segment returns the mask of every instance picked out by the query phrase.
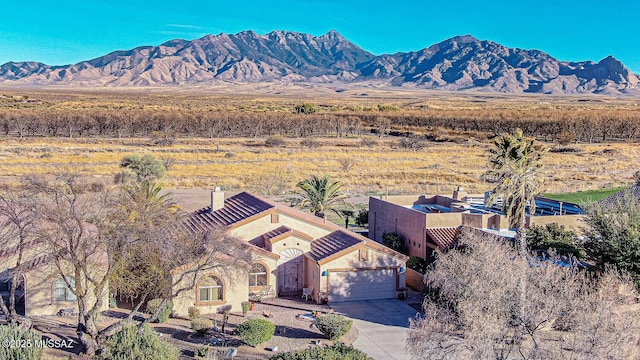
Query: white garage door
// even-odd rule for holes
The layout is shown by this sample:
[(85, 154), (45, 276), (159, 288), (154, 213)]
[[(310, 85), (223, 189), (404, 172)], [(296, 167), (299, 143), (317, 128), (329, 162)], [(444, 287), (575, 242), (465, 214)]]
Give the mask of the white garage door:
[(382, 299), (393, 298), (397, 297), (396, 286), (396, 277), (394, 269), (382, 269), (380, 270), (370, 270), (337, 272), (330, 272), (330, 288), (329, 301), (332, 302)]

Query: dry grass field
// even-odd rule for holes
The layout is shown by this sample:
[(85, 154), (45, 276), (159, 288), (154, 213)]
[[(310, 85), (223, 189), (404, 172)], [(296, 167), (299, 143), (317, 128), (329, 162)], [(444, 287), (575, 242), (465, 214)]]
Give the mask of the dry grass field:
[[(363, 146), (361, 138), (318, 138), (319, 146), (312, 148), (302, 145), (300, 140), (286, 138), (283, 146), (267, 147), (264, 139), (179, 139), (173, 146), (149, 146), (149, 139), (115, 139), (93, 138), (74, 139), (56, 138), (0, 138), (0, 171), (5, 185), (17, 185), (22, 176), (33, 174), (55, 174), (68, 169), (108, 181), (119, 171), (119, 161), (127, 154), (150, 154), (169, 162), (169, 171), (163, 181), (169, 188), (209, 188), (220, 186), (229, 191), (248, 190), (263, 194), (279, 194), (293, 190), (296, 182), (312, 174), (329, 174), (345, 184), (345, 189), (358, 194), (397, 193), (448, 193), (458, 186), (463, 186), (472, 191), (484, 191), (489, 187), (478, 179), (486, 167), (488, 144), (471, 139), (467, 143), (428, 142), (423, 149), (415, 151), (399, 148), (397, 139), (390, 137), (368, 137), (374, 143), (371, 147)], [(545, 159), (546, 192), (564, 192), (581, 191), (623, 185), (630, 182), (640, 160), (640, 146), (626, 144), (579, 144), (568, 147), (572, 152), (549, 152)], [(550, 143), (551, 147), (562, 148)]]
[[(423, 146), (416, 151), (400, 146), (400, 138), (391, 136), (377, 137), (364, 129), (359, 133), (339, 138), (328, 133), (313, 137), (313, 144), (304, 143), (304, 139), (285, 138), (282, 146), (265, 146), (265, 135), (251, 138), (197, 138), (198, 134), (178, 134), (172, 146), (155, 145), (146, 135), (119, 138), (91, 135), (65, 137), (61, 134), (48, 137), (38, 135), (21, 138), (8, 135), (0, 138), (0, 175), (5, 186), (18, 185), (23, 176), (34, 174), (55, 174), (68, 169), (108, 181), (119, 171), (119, 161), (127, 154), (150, 154), (163, 159), (170, 165), (164, 184), (170, 188), (209, 188), (220, 186), (229, 191), (248, 190), (263, 194), (280, 194), (292, 191), (298, 181), (312, 174), (330, 174), (354, 194), (405, 193), (449, 193), (459, 185), (478, 192), (489, 189), (479, 178), (485, 169), (491, 134), (438, 128), (411, 130), (418, 134), (429, 131), (436, 134), (435, 141), (422, 141)], [(265, 89), (249, 88), (234, 93), (222, 90), (162, 88), (154, 89), (83, 90), (69, 89), (19, 91), (0, 88), (0, 110), (9, 115), (14, 112), (41, 114), (50, 111), (109, 111), (115, 113), (132, 110), (197, 114), (234, 112), (242, 113), (290, 114), (302, 101), (314, 103), (322, 114), (353, 112), (364, 118), (370, 113), (383, 113), (389, 109), (400, 119), (404, 114), (434, 114), (450, 118), (462, 113), (501, 118), (513, 113), (524, 119), (530, 113), (544, 119), (547, 115), (562, 119), (563, 114), (576, 113), (586, 117), (620, 113), (632, 118), (640, 113), (640, 100), (635, 98), (617, 98), (597, 96), (566, 96), (562, 97), (490, 94), (454, 93), (402, 90), (393, 92), (381, 89), (287, 89)], [(552, 150), (545, 158), (546, 192), (574, 192), (629, 184), (640, 162), (640, 148), (633, 142), (625, 142), (561, 145), (550, 141), (545, 144)]]

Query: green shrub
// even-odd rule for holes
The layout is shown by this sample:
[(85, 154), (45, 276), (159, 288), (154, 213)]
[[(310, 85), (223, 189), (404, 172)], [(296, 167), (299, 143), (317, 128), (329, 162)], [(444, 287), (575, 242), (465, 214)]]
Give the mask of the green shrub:
[(344, 345), (343, 343), (338, 343), (331, 346), (326, 346), (310, 348), (304, 350), (282, 353), (270, 357), (269, 360), (308, 360), (312, 359), (335, 360), (374, 360), (361, 351), (353, 348), (353, 347)]
[(275, 332), (275, 325), (268, 320), (256, 318), (248, 320), (240, 324), (237, 328), (238, 333), (241, 339), (249, 345), (254, 346), (267, 341), (272, 338)]
[(425, 273), (427, 268), (427, 264), (425, 260), (419, 257), (415, 256), (411, 256), (407, 262), (406, 264), (408, 268), (412, 269), (422, 274), (424, 274)]
[(351, 328), (352, 324), (352, 320), (347, 319), (342, 316), (334, 314), (329, 314), (327, 315), (322, 315), (316, 319), (316, 325), (319, 330), (329, 339), (333, 341), (337, 340), (347, 333)]
[(364, 227), (368, 225), (368, 221), (369, 211), (366, 209), (360, 209), (355, 219), (356, 224), (357, 224), (362, 227)]
[(316, 106), (310, 103), (305, 102), (303, 103), (295, 106), (294, 111), (294, 113), (299, 114), (311, 114), (317, 112), (318, 110)]
[(193, 329), (196, 334), (201, 335), (205, 335), (213, 326), (213, 321), (207, 318), (196, 318), (191, 321), (191, 329)]
[(404, 240), (399, 234), (395, 233), (384, 233), (382, 237), (382, 241), (384, 245), (398, 252), (403, 253), (405, 252), (405, 247)]
[[(173, 302), (169, 301), (164, 304), (158, 315), (157, 323), (162, 323), (166, 322), (169, 318), (172, 312), (173, 308)], [(153, 299), (147, 303), (146, 312), (150, 314), (155, 314), (159, 308), (162, 303), (163, 299)]]
[(213, 350), (209, 345), (205, 345), (195, 350), (194, 355), (195, 358), (202, 359), (206, 359), (214, 355), (214, 351)]
[(199, 308), (194, 306), (188, 308), (188, 315), (189, 319), (193, 320), (194, 319), (199, 318), (201, 313)]
[(148, 359), (163, 360), (177, 360), (179, 357), (179, 351), (175, 348), (161, 340), (157, 334), (152, 330), (148, 324), (144, 324), (142, 331), (139, 331), (137, 325), (130, 324), (125, 326), (122, 330), (114, 334), (106, 340), (102, 352), (99, 357), (100, 360), (144, 360)]
[(23, 346), (0, 346), (0, 359), (7, 360), (34, 360), (41, 359), (43, 355), (43, 346), (36, 346), (42, 339), (41, 335), (17, 326), (9, 325), (2, 325), (0, 328), (0, 339), (3, 341), (15, 342), (26, 345), (31, 344), (31, 346), (21, 347)]
[(241, 304), (243, 315), (244, 316), (250, 310), (251, 304), (250, 302), (244, 301), (246, 302), (242, 302)]

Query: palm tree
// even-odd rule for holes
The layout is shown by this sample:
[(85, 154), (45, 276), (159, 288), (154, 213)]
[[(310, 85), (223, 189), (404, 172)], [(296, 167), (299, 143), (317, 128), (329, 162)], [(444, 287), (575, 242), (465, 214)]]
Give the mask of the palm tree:
[(323, 218), (327, 210), (333, 211), (337, 214), (340, 215), (337, 209), (338, 206), (351, 206), (346, 200), (347, 196), (341, 190), (342, 185), (336, 181), (332, 181), (328, 174), (321, 178), (314, 175), (296, 184), (302, 191), (298, 193), (302, 198), (300, 205), (302, 208), (306, 208), (315, 215)]
[(517, 129), (514, 135), (503, 133), (494, 142), (494, 148), (490, 149), (489, 170), (484, 175), (485, 179), (495, 184), (488, 201), (492, 202), (501, 197), (503, 201), (503, 210), (509, 221), (510, 227), (518, 229), (516, 238), (522, 255), (526, 254), (526, 210), (528, 205), (530, 214), (535, 213), (535, 197), (542, 191), (542, 179), (539, 174), (542, 168), (541, 157), (547, 150), (533, 139), (525, 137), (521, 129)]

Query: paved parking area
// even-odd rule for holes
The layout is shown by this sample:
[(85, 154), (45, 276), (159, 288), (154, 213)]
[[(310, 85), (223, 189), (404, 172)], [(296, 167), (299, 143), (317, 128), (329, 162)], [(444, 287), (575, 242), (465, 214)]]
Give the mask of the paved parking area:
[(335, 303), (331, 305), (335, 312), (351, 318), (359, 333), (358, 338), (353, 342), (353, 346), (377, 360), (407, 360), (411, 359), (405, 348), (408, 325), (408, 319), (416, 315), (416, 310), (402, 301), (394, 299), (387, 300), (375, 300)]

